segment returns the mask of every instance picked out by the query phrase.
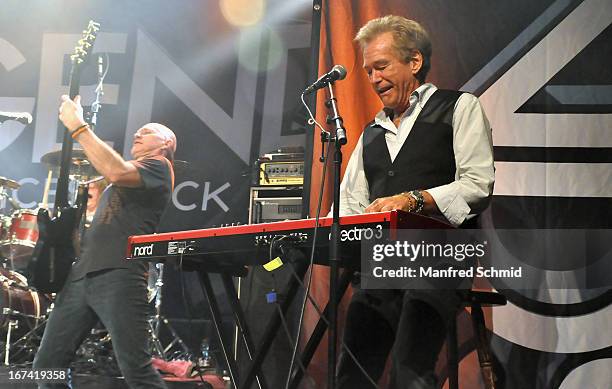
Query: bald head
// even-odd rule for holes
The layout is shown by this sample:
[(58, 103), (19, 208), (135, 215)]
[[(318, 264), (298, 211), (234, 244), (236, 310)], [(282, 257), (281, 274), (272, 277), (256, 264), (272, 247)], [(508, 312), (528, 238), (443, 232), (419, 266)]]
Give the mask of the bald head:
[(164, 125), (159, 123), (147, 123), (142, 127), (157, 131), (165, 140), (170, 142), (169, 145), (173, 153), (176, 151), (176, 137), (174, 133), (171, 129)]
[(137, 159), (141, 159), (146, 157), (158, 155), (163, 155), (171, 161), (173, 161), (176, 148), (176, 137), (173, 131), (166, 126), (159, 123), (147, 123), (140, 128), (134, 135), (134, 140), (131, 152), (132, 156)]

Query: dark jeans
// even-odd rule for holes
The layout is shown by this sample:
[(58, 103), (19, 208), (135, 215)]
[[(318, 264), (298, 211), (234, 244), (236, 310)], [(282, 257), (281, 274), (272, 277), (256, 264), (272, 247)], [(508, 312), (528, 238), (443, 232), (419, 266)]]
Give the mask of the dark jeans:
[[(392, 361), (390, 389), (433, 389), (437, 387), (434, 371), (438, 356), (446, 337), (446, 321), (454, 317), (458, 298), (454, 290), (405, 291), (395, 290), (367, 290), (355, 289), (347, 314), (343, 340), (372, 379), (377, 382), (384, 370), (387, 358), (390, 352)], [(339, 389), (370, 389), (374, 388), (347, 353), (343, 349), (340, 354), (337, 374)]]
[[(119, 367), (130, 388), (166, 388), (165, 384), (152, 365), (150, 353), (148, 349), (148, 326), (147, 319), (150, 309), (147, 303), (146, 282), (143, 275), (128, 269), (113, 269), (94, 273), (76, 281), (69, 281), (58, 295), (48, 321), (40, 347), (32, 364), (36, 368), (67, 368), (73, 359), (76, 351), (99, 319), (109, 332)], [(67, 386), (44, 384), (40, 388), (64, 388)]]

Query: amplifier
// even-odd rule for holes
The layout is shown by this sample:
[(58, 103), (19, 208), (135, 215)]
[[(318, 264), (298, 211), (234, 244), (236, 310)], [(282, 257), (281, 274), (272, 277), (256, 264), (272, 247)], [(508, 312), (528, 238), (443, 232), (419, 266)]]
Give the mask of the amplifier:
[(302, 216), (302, 197), (296, 197), (294, 198), (268, 198), (255, 200), (254, 205), (255, 209), (253, 222), (256, 223), (279, 221), (291, 219), (300, 219)]
[(304, 161), (262, 161), (259, 166), (259, 180), (258, 184), (262, 186), (284, 186), (293, 185), (302, 186), (304, 181)]
[(251, 187), (250, 191), (249, 210), (249, 224), (253, 224), (286, 220), (302, 219), (302, 186), (259, 186), (257, 187)]

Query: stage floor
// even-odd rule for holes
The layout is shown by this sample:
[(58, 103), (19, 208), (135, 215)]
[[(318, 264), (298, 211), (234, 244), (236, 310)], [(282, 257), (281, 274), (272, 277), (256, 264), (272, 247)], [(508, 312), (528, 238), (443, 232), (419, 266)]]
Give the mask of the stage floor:
[[(91, 375), (75, 374), (73, 378), (73, 389), (129, 389), (127, 385), (122, 378), (117, 378), (105, 376)], [(174, 378), (164, 378), (167, 384), (169, 389), (226, 389), (226, 384), (220, 376), (207, 375), (203, 377), (206, 383), (202, 382), (198, 379), (187, 381)], [(30, 383), (7, 383), (4, 381), (0, 383), (0, 389), (37, 389), (36, 384)]]

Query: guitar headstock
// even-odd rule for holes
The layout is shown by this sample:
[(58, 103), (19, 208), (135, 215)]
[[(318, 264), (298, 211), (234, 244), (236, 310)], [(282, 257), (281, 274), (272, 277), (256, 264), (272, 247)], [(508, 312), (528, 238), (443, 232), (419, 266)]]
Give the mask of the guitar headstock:
[(90, 54), (98, 32), (100, 28), (100, 24), (90, 20), (85, 30), (83, 31), (82, 38), (78, 41), (73, 53), (70, 57), (74, 65), (79, 65), (83, 63)]
[[(90, 20), (75, 48), (74, 53), (70, 56), (72, 63), (70, 74), (69, 91), (69, 96), (72, 101), (79, 93), (81, 69), (92, 50), (98, 32), (100, 28), (100, 24)], [(69, 174), (73, 142), (68, 129), (65, 129), (61, 157), (60, 171), (57, 183), (55, 201), (55, 208), (56, 211), (70, 207), (68, 196)]]

